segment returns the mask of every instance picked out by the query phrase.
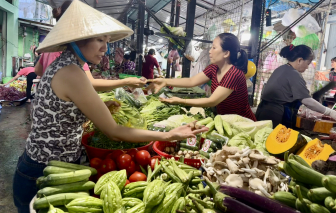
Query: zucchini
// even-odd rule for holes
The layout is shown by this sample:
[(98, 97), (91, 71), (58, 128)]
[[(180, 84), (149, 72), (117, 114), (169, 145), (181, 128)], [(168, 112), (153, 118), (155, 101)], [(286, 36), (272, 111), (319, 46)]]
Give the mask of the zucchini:
[(184, 143), (180, 143), (180, 147), (188, 149), (194, 151), (198, 151), (199, 149), (197, 146), (193, 147), (192, 146), (188, 146), (188, 145)]
[(215, 124), (215, 128), (218, 132), (218, 134), (223, 135), (224, 135), (223, 123), (220, 115), (217, 115), (214, 120)]
[(336, 176), (331, 175), (327, 175), (322, 178), (322, 183), (325, 188), (334, 193), (336, 193)]
[(97, 170), (91, 167), (87, 166), (81, 165), (70, 163), (58, 161), (49, 161), (48, 164), (48, 166), (53, 166), (65, 168), (77, 170), (89, 169), (91, 171), (92, 175), (96, 175), (97, 174)]
[(79, 182), (78, 182), (66, 184), (55, 186), (46, 187), (42, 189), (40, 189), (37, 193), (37, 197), (41, 197), (46, 196), (63, 193), (76, 192), (78, 192), (90, 190), (94, 188), (95, 184), (94, 182), (90, 181), (81, 181)]
[(272, 198), (286, 205), (295, 209), (296, 197), (292, 194), (288, 192), (280, 191), (276, 192), (272, 197)]
[(309, 206), (310, 210), (311, 213), (330, 213), (330, 211), (328, 209), (321, 205), (313, 203), (314, 204), (310, 204)]
[(35, 210), (38, 209), (49, 208), (49, 203), (54, 206), (62, 206), (66, 205), (72, 201), (73, 200), (79, 198), (86, 197), (90, 196), (86, 193), (60, 193), (62, 194), (51, 195), (43, 198), (39, 198), (34, 202), (33, 207)]
[(65, 173), (59, 174), (51, 174), (46, 177), (43, 182), (42, 186), (54, 186), (71, 183), (77, 182), (85, 180), (91, 176), (91, 171), (87, 169), (82, 169), (84, 170), (79, 170), (72, 172)]
[(327, 209), (332, 212), (334, 212), (336, 211), (332, 209), (335, 207), (335, 197), (328, 196), (324, 201), (324, 204)]
[(208, 117), (202, 120), (197, 122), (196, 124), (201, 125), (206, 125), (214, 120), (210, 117)]
[(308, 199), (314, 203), (320, 203), (324, 202), (325, 199), (330, 196), (336, 196), (336, 194), (335, 194), (324, 187), (320, 187), (318, 188), (310, 189), (308, 192), (307, 197), (308, 195)]
[(60, 167), (52, 166), (47, 166), (43, 171), (43, 175), (46, 176), (47, 176), (51, 174), (58, 174), (70, 172), (75, 171), (75, 169), (64, 168)]
[(203, 156), (209, 159), (210, 158), (210, 154), (201, 150), (198, 152)]

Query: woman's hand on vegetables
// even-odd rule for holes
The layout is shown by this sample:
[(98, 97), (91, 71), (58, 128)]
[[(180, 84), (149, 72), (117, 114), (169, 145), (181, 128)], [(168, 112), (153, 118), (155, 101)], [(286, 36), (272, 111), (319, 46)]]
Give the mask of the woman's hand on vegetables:
[(134, 77), (129, 78), (125, 79), (127, 80), (127, 85), (132, 87), (141, 88), (147, 83), (147, 79), (143, 77), (139, 78), (141, 79)]
[(105, 104), (112, 114), (115, 114), (117, 111), (118, 113), (118, 111), (120, 107), (121, 106), (119, 102), (113, 101), (108, 101), (103, 103), (105, 103)]
[(162, 98), (160, 96), (160, 101), (163, 102), (169, 103), (172, 104), (183, 104), (185, 102), (184, 99), (178, 98), (179, 97), (166, 98), (168, 99)]
[(205, 132), (209, 130), (207, 127), (203, 126), (197, 129), (196, 129), (195, 125), (196, 121), (190, 124), (181, 126), (174, 129), (168, 132), (172, 135), (171, 136), (169, 140), (180, 140), (188, 138), (193, 138), (197, 136), (194, 136), (200, 133)]
[(152, 83), (148, 86), (148, 90), (154, 91), (155, 94), (159, 92), (163, 87), (167, 86), (167, 84), (165, 80), (166, 79), (160, 78), (155, 79), (151, 80)]

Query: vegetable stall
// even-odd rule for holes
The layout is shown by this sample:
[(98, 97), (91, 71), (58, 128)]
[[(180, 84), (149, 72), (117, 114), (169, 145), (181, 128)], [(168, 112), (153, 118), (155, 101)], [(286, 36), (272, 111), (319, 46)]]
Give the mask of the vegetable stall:
[(318, 139), (312, 139), (295, 130), (287, 128), (281, 124), (273, 130), (271, 121), (253, 121), (237, 115), (215, 115), (211, 109), (203, 108), (191, 108), (162, 103), (159, 99), (159, 95), (172, 92), (165, 89), (157, 95), (145, 95), (140, 91), (130, 91), (120, 88), (110, 92), (98, 94), (104, 102), (113, 100), (120, 103), (120, 107), (112, 106), (108, 108), (118, 124), (133, 128), (148, 129), (154, 131), (168, 131), (178, 126), (187, 124), (197, 120), (196, 125), (206, 125), (210, 131), (182, 141), (156, 141), (137, 144), (124, 141), (111, 141), (89, 121), (85, 125), (85, 131), (82, 141), (90, 161), (90, 166), (76, 165), (62, 162), (50, 161), (44, 172), (44, 176), (37, 180), (38, 193), (33, 205), (36, 212), (124, 212), (128, 213), (137, 212), (141, 213), (154, 212), (198, 212), (202, 213), (215, 212), (280, 212), (292, 212), (313, 213), (336, 212), (336, 176), (333, 176), (335, 166), (334, 149)]

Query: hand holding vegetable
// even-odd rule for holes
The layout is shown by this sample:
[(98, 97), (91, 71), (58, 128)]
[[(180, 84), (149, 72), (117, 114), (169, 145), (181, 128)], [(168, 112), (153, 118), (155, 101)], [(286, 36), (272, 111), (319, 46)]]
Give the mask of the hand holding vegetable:
[(163, 102), (169, 103), (172, 104), (183, 104), (185, 102), (184, 99), (182, 99), (177, 97), (167, 98), (169, 99), (161, 98), (160, 96), (160, 101)]
[(119, 109), (121, 105), (119, 102), (115, 101), (106, 101), (108, 102), (104, 102), (107, 107), (111, 112), (112, 114), (116, 114), (114, 113), (118, 112)]
[(166, 79), (160, 78), (156, 78), (158, 79), (151, 79), (150, 82), (153, 82), (148, 86), (148, 90), (154, 91), (155, 94), (159, 92), (163, 87), (167, 86), (167, 84), (165, 80)]
[(195, 128), (195, 125), (196, 121), (191, 124), (181, 126), (169, 131), (170, 135), (169, 140), (182, 140), (186, 138), (195, 138), (197, 134), (208, 131), (208, 128), (203, 126), (202, 127), (198, 127), (198, 129)]
[(132, 87), (141, 88), (147, 83), (147, 79), (143, 77), (140, 78), (133, 77), (125, 79), (126, 81), (127, 79), (127, 85)]

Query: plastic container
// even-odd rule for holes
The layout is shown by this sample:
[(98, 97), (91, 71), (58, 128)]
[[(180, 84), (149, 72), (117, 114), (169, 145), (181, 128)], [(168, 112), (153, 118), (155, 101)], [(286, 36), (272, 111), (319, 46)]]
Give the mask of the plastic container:
[(11, 80), (13, 78), (11, 77), (4, 77), (2, 78), (3, 84), (5, 84)]
[[(94, 134), (94, 132), (89, 132), (91, 133), (83, 134), (82, 139), (82, 145), (85, 147), (87, 155), (89, 159), (90, 160), (97, 157), (98, 158), (103, 159), (109, 154), (117, 150), (106, 149), (96, 148), (88, 145), (88, 138)], [(151, 146), (153, 145), (153, 142), (152, 142), (147, 145), (142, 147), (135, 148), (138, 150), (145, 150), (149, 151)], [(123, 151), (127, 152), (130, 149), (124, 149)]]
[[(166, 158), (170, 158), (174, 157), (177, 160), (179, 160), (179, 157), (176, 157), (168, 154), (163, 151), (166, 147), (174, 147), (176, 146), (176, 142), (170, 142), (160, 141), (156, 141), (153, 146), (154, 151), (159, 155), (164, 157)], [(194, 167), (198, 169), (200, 168), (202, 164), (201, 165), (201, 160), (197, 159), (187, 159), (185, 158), (183, 163)]]

